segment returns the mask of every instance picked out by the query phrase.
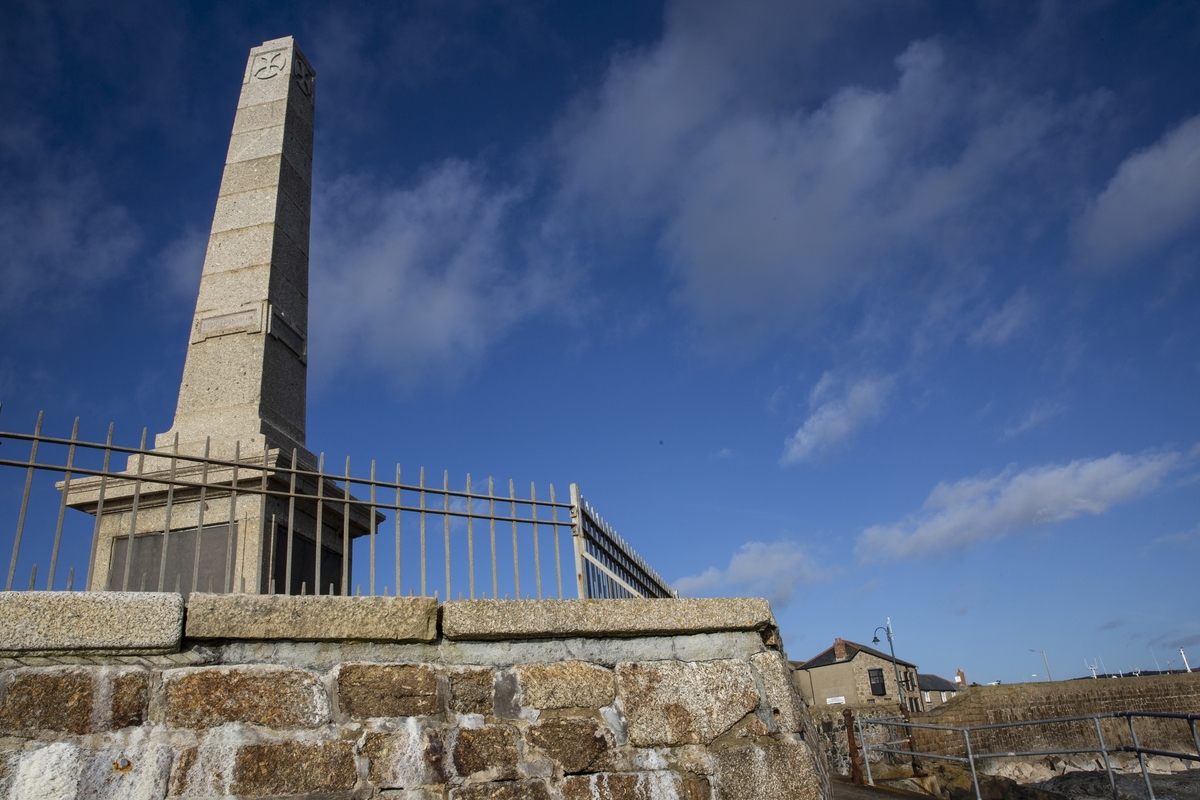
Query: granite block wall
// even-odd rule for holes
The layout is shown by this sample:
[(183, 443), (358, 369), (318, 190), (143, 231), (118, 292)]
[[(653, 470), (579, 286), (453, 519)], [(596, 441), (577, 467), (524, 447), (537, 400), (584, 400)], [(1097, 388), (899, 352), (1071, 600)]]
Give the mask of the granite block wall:
[(646, 636), (565, 636), (487, 641), (367, 642), (252, 639), (183, 641), (178, 653), (139, 655), (24, 656), (0, 661), (0, 797), (74, 800), (78, 798), (310, 798), (328, 800), (386, 797), (413, 800), (508, 800), (518, 798), (569, 800), (713, 800), (828, 799), (828, 776), (807, 711), (791, 684), (791, 669), (773, 631), (738, 630)]

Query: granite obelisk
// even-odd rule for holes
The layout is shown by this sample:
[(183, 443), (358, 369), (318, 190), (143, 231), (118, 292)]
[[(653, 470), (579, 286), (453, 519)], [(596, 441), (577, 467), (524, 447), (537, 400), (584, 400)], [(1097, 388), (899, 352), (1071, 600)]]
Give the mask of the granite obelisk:
[(289, 451), (305, 444), (306, 366), (309, 237), (315, 73), (291, 37), (269, 41), (251, 51), (244, 76), (204, 264), (173, 427), (156, 438), (156, 447), (171, 446), (176, 433), (186, 451), (209, 435), (221, 453), (228, 455), (235, 440), (243, 453), (261, 452), (265, 444)]
[[(315, 73), (293, 39), (285, 36), (252, 49), (245, 70), (205, 258), (173, 425), (155, 438), (153, 455), (132, 454), (121, 477), (71, 482), (68, 505), (101, 516), (88, 589), (321, 593), (347, 591), (351, 552), (344, 552), (344, 540), (365, 534), (381, 517), (349, 503), (344, 488), (309, 474), (318, 462), (305, 448), (309, 241)], [(185, 482), (168, 491), (167, 484), (143, 480), (168, 475)], [(337, 497), (343, 502), (317, 504), (313, 496)], [(319, 518), (322, 557), (316, 560)], [(289, 470), (298, 466), (308, 473), (294, 476)], [(186, 457), (209, 456), (207, 462)]]

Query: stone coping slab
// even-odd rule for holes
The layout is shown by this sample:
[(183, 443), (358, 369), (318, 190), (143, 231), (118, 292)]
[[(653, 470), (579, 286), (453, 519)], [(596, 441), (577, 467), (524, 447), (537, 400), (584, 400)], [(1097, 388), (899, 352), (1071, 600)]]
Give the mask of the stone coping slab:
[(528, 639), (574, 637), (634, 637), (774, 629), (775, 623), (768, 601), (760, 598), (733, 598), (711, 599), (690, 598), (683, 599), (525, 600), (474, 600), (445, 602), (442, 609), (442, 633), (447, 639), (474, 640)]
[(227, 594), (194, 593), (189, 596), (186, 629), (188, 639), (417, 642), (434, 642), (437, 637), (438, 602), (432, 597), (365, 597)]
[(181, 594), (150, 592), (83, 592), (13, 591), (0, 593), (0, 656), (9, 657), (70, 654), (119, 655), (150, 655), (179, 652), (183, 628), (184, 604)]

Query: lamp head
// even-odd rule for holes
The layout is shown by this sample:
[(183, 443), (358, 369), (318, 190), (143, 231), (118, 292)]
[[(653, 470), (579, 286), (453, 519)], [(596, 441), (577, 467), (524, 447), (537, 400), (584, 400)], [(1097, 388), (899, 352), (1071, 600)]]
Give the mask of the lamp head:
[(875, 635), (872, 640), (872, 643), (879, 643), (880, 641), (877, 635)]

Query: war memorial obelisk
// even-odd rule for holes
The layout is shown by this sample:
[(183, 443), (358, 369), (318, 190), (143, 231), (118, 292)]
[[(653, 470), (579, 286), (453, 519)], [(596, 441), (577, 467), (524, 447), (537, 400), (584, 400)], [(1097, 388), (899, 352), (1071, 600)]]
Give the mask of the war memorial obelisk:
[[(302, 500), (290, 507), (286, 499), (247, 491), (268, 481), (273, 489), (288, 492), (293, 462), (312, 471), (318, 462), (305, 448), (308, 282), (315, 73), (293, 39), (285, 36), (251, 49), (245, 71), (205, 258), (173, 425), (155, 438), (154, 449), (164, 457), (129, 458), (126, 474), (164, 473), (172, 452), (239, 464), (236, 486), (233, 467), (177, 460), (177, 478), (205, 484), (205, 493), (147, 485), (135, 492), (136, 481), (109, 482), (89, 590), (154, 589), (189, 591), (299, 592), (306, 583), (308, 593), (342, 591), (342, 532), (342, 504), (323, 505), (321, 576), (314, 576), (316, 503)], [(71, 486), (69, 505), (96, 514), (98, 485)], [(368, 514), (351, 511), (352, 537), (367, 533)], [(291, 548), (284, 548), (281, 528), (291, 516), (295, 533)], [(296, 491), (315, 495), (316, 479), (300, 477)], [(292, 586), (284, 588), (284, 576), (290, 573)]]

